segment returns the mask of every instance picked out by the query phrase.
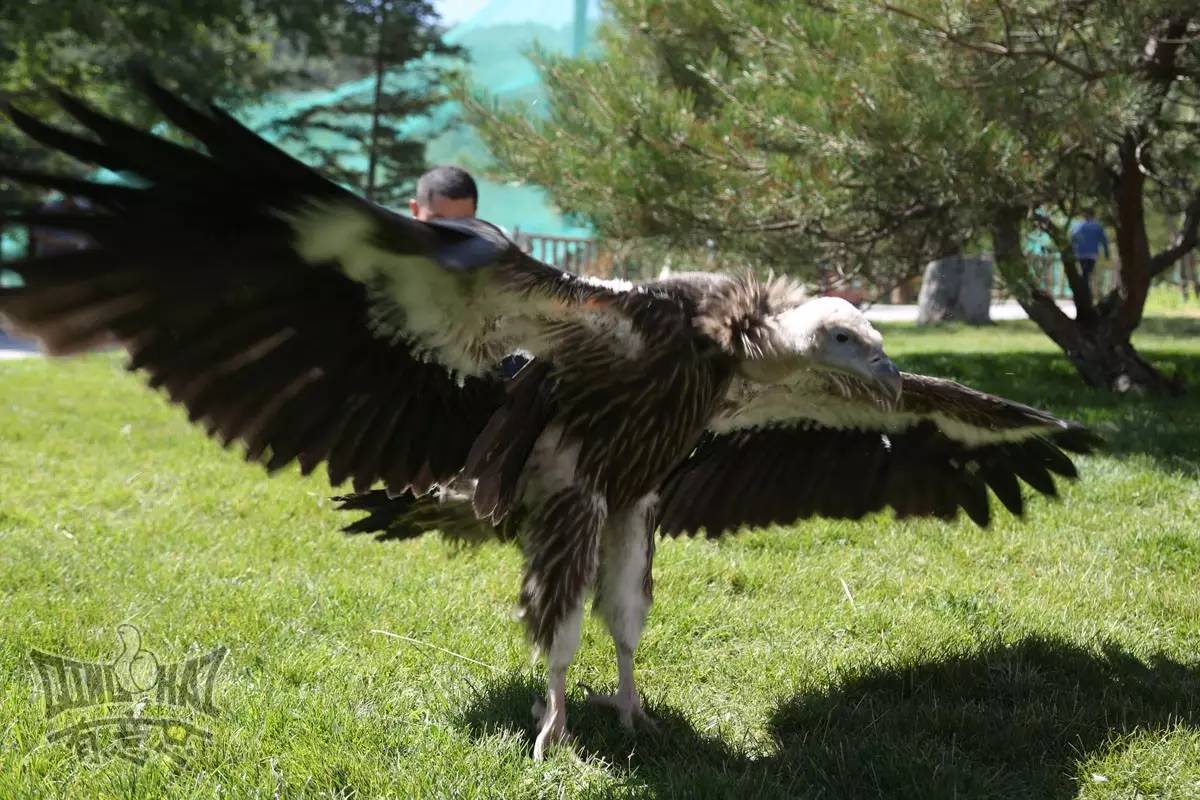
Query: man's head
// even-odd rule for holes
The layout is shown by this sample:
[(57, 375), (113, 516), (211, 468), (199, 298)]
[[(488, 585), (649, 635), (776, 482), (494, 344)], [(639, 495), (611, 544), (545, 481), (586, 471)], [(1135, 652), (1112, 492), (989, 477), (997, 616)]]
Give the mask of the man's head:
[(475, 181), (468, 172), (456, 166), (438, 166), (428, 171), (419, 179), (415, 198), (410, 201), (410, 210), (414, 217), (420, 220), (466, 218), (475, 216), (478, 199), (478, 192)]
[(1096, 210), (1093, 206), (1089, 206), (1082, 209), (1085, 219), (1095, 219)]

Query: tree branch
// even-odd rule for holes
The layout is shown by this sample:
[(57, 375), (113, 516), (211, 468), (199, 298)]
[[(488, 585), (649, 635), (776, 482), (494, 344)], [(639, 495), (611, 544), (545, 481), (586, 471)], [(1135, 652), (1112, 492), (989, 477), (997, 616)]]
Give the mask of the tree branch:
[(1026, 213), (1025, 209), (1018, 207), (997, 209), (991, 230), (994, 262), (1012, 293), (1031, 320), (1064, 350), (1070, 350), (1078, 333), (1074, 321), (1061, 310), (1050, 296), (1029, 279), (1029, 266), (1022, 247), (1022, 221)]
[(1150, 277), (1153, 279), (1168, 269), (1183, 256), (1195, 247), (1200, 239), (1200, 188), (1192, 196), (1184, 211), (1184, 221), (1171, 246), (1151, 257), (1150, 265)]
[(1044, 214), (1035, 211), (1033, 217), (1038, 227), (1049, 236), (1058, 252), (1066, 278), (1074, 299), (1076, 312), (1075, 319), (1079, 322), (1086, 325), (1094, 324), (1097, 317), (1090, 287), (1079, 269), (1069, 237), (1064, 229), (1056, 224)]
[[(1056, 64), (1074, 73), (1086, 81), (1094, 81), (1116, 73), (1114, 69), (1102, 70), (1090, 69), (1073, 61), (1057, 50), (1046, 45), (1040, 31), (1034, 32), (1043, 43), (1041, 48), (1016, 47), (1008, 37), (1004, 43), (987, 40), (970, 39), (959, 34), (950, 28), (939, 24), (931, 19), (908, 9), (901, 8), (885, 0), (877, 0), (877, 5), (885, 11), (913, 20), (946, 42), (981, 53), (1008, 58), (1033, 58)], [(1004, 15), (1006, 27), (1008, 23), (1007, 15)]]

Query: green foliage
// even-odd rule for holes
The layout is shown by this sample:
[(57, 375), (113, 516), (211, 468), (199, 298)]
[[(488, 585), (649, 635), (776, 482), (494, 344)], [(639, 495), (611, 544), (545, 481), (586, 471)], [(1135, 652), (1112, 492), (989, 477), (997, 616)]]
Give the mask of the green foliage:
[(352, 4), (341, 41), (340, 66), (356, 65), (358, 73), (372, 76), (339, 100), (325, 105), (306, 106), (271, 126), (293, 152), (334, 179), (362, 191), (368, 198), (390, 205), (401, 205), (412, 193), (414, 182), (426, 167), (424, 139), (437, 135), (424, 130), (419, 140), (407, 131), (415, 118), (426, 117), (446, 100), (442, 87), (449, 79), (452, 69), (449, 57), (461, 55), (461, 49), (443, 44), (435, 12), (426, 0), (374, 0)]
[(978, 169), (978, 148), (934, 149), (950, 141), (963, 145), (969, 109), (964, 97), (937, 91), (938, 103), (913, 105), (912, 97), (937, 87), (931, 67), (911, 57), (884, 20), (866, 27), (806, 6), (758, 2), (614, 2), (612, 20), (601, 32), (601, 58), (540, 57), (549, 96), (546, 116), (531, 120), (518, 109), (493, 109), (481, 97), (467, 105), (499, 160), (515, 175), (549, 186), (557, 203), (588, 218), (604, 235), (615, 239), (662, 238), (686, 250), (712, 240), (725, 259), (746, 259), (782, 270), (811, 272), (819, 266), (858, 270), (869, 257), (874, 272), (909, 271), (917, 259), (972, 236), (953, 176)]
[[(126, 2), (122, 0), (37, 0), (0, 5), (0, 92), (24, 108), (53, 116), (56, 110), (41, 91), (48, 83), (79, 95), (98, 107), (145, 126), (158, 120), (130, 82), (128, 68), (132, 62), (149, 66), (159, 79), (200, 101), (215, 100), (233, 109), (279, 87), (299, 88), (310, 84), (315, 70), (352, 70), (360, 76), (373, 70), (372, 60), (381, 55), (389, 69), (417, 63), (426, 52), (445, 52), (430, 4), (419, 0), (170, 0), (166, 2)], [(422, 165), (423, 146), (401, 139), (396, 130), (396, 118), (421, 113), (441, 100), (429, 77), (413, 73), (402, 91), (391, 90), (380, 104), (385, 117), (378, 128), (368, 125), (383, 162), (405, 164), (409, 173)], [(46, 164), (47, 154), (31, 146), (4, 120), (0, 120), (0, 159), (28, 164)], [(302, 154), (320, 165), (328, 156), (317, 146)], [(331, 114), (354, 112), (350, 107), (331, 110)]]
[[(137, 57), (168, 79), (189, 89), (227, 98), (256, 85), (262, 78), (269, 50), (266, 37), (273, 29), (272, 24), (250, 25), (244, 2), (165, 3), (161, 4), (82, 0), (75, 2), (0, 3), (0, 93), (22, 107), (44, 114), (53, 110), (40, 91), (48, 82), (80, 95), (102, 108), (119, 108), (145, 125), (152, 120), (144, 105), (130, 93), (127, 65)], [(50, 158), (13, 128), (6, 118), (0, 117), (0, 157), (10, 163), (44, 166)], [(0, 198), (16, 192), (0, 180)]]
[[(886, 327), (889, 351), (902, 367), (955, 378), (1098, 426), (1109, 441), (1109, 452), (1080, 460), (1081, 481), (1063, 484), (1061, 500), (1032, 499), (1023, 521), (998, 512), (991, 528), (874, 516), (859, 522), (818, 520), (726, 539), (661, 541), (655, 558), (655, 603), (637, 661), (639, 685), (662, 733), (626, 736), (608, 710), (585, 706), (580, 682), (604, 691), (617, 682), (613, 647), (600, 619), (587, 616), (580, 653), (568, 676), (569, 713), (581, 760), (557, 750), (547, 764), (532, 763), (530, 706), (545, 680), (530, 664), (521, 628), (508, 617), (522, 573), (517, 548), (494, 545), (459, 552), (436, 537), (385, 545), (336, 533), (348, 519), (333, 510), (324, 476), (301, 477), (293, 468), (271, 478), (211, 441), (109, 354), (54, 363), (37, 358), (0, 364), (0, 718), (0, 797), (241, 798), (611, 797), (746, 798), (1195, 798), (1200, 788), (1200, 489), (1200, 409), (1194, 400), (1155, 399), (1138, 406), (1080, 386), (1044, 336), (1026, 322), (981, 329)], [(158, 757), (139, 768), (120, 760), (90, 763), (44, 738), (49, 727), (28, 652), (33, 647), (95, 662), (115, 657), (117, 623), (138, 624), (146, 646), (165, 663), (223, 643), (230, 654), (216, 681), (212, 745), (179, 770)], [(1136, 341), (1147, 355), (1200, 378), (1200, 319), (1178, 317), (1148, 319)], [(392, 631), (426, 644), (387, 638), (375, 630)]]
[(1162, 80), (1146, 63), (1146, 42), (1191, 8), (1175, 0), (1134, 4), (1099, 2), (1076, 3), (906, 2), (902, 11), (883, 4), (705, 0), (613, 0), (597, 58), (539, 57), (548, 97), (540, 117), (519, 108), (496, 108), (485, 96), (466, 97), (468, 111), (508, 174), (547, 186), (558, 204), (585, 217), (607, 238), (664, 240), (686, 251), (713, 239), (724, 261), (757, 263), (777, 270), (866, 272), (882, 285), (931, 258), (953, 252), (987, 234), (998, 210), (1050, 207), (1072, 213), (1085, 201), (1107, 208), (1120, 136), (1137, 128), (1153, 164), (1158, 202), (1168, 210), (1181, 210), (1198, 180), (1194, 74), (1200, 70), (1200, 46), (1194, 23), (1175, 63), (1179, 79)]
[(192, 95), (232, 103), (261, 92), (276, 79), (269, 66), (273, 41), (282, 35), (304, 42), (308, 34), (319, 31), (320, 14), (294, 15), (297, 4), (312, 12), (334, 3), (314, 0), (290, 4), (281, 0), (202, 0), (198, 2), (118, 2), (114, 0), (80, 0), (76, 2), (39, 2), (4, 4), (0, 12), (0, 89), (12, 100), (43, 111), (47, 106), (40, 90), (48, 83), (81, 95), (104, 109), (120, 108), (143, 123), (151, 121), (144, 102), (130, 86), (128, 67), (134, 61), (148, 66), (163, 80)]

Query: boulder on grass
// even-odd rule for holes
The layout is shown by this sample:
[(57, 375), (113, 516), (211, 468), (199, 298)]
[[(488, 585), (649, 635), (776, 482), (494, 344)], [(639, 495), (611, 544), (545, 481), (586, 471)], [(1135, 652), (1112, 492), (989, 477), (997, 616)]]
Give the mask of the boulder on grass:
[(989, 313), (994, 270), (992, 259), (988, 256), (953, 256), (929, 262), (926, 268), (919, 296), (918, 323), (924, 325), (952, 321), (959, 321), (971, 324), (987, 324), (991, 322)]

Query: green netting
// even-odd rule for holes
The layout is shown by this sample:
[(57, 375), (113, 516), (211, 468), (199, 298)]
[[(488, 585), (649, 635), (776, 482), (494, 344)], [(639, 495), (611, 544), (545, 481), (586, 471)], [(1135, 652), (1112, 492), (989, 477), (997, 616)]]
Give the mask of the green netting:
[[(472, 82), (506, 103), (533, 105), (543, 97), (537, 71), (525, 55), (535, 44), (551, 52), (569, 52), (576, 49), (575, 0), (494, 0), (465, 22), (448, 31), (447, 40), (464, 48), (468, 55), (467, 71)], [(409, 120), (402, 128), (404, 135), (427, 141), (427, 159), (432, 163), (457, 163), (476, 173), (480, 191), (479, 215), (507, 229), (556, 236), (588, 236), (591, 230), (564, 217), (549, 201), (543, 189), (533, 186), (495, 182), (482, 176), (491, 159), (475, 132), (453, 122), (459, 116), (456, 104), (447, 103), (427, 117)], [(239, 112), (239, 118), (267, 138), (278, 139), (271, 125), (308, 108), (368, 97), (374, 90), (374, 79), (368, 76), (326, 89), (278, 94), (262, 103)], [(340, 149), (345, 144), (334, 133), (314, 132), (309, 144)], [(345, 158), (342, 163), (353, 169), (365, 169), (365, 158)], [(588, 0), (587, 16), (593, 20), (599, 15), (598, 0)], [(386, 80), (402, 88), (407, 79), (402, 75), (393, 75)], [(589, 32), (593, 25), (585, 25), (583, 33)]]
[[(467, 70), (472, 82), (506, 103), (526, 104), (531, 109), (543, 96), (537, 72), (525, 54), (536, 44), (549, 52), (570, 52), (576, 49), (575, 0), (495, 0), (470, 19), (448, 32), (447, 39), (467, 50)], [(457, 106), (448, 102), (426, 117), (410, 120), (403, 127), (404, 135), (427, 140), (427, 159), (432, 163), (456, 163), (476, 172), (480, 193), (479, 216), (512, 231), (558, 236), (588, 236), (591, 230), (562, 216), (540, 187), (492, 181), (482, 176), (491, 158), (475, 132), (454, 122), (458, 115)], [(237, 116), (254, 130), (286, 147), (272, 128), (273, 124), (307, 109), (370, 96), (374, 89), (374, 77), (365, 77), (328, 88), (277, 94), (260, 103), (240, 110)], [(0, 260), (14, 260), (24, 254), (24, 232), (10, 229), (0, 235)], [(312, 133), (310, 145), (340, 148), (343, 143), (330, 131)], [(101, 169), (92, 178), (108, 182), (127, 182), (121, 175)], [(365, 158), (346, 159), (344, 163), (350, 168), (365, 169)], [(599, 13), (597, 0), (589, 0), (588, 17), (594, 20)], [(402, 87), (409, 78), (396, 74), (386, 79)]]
[[(27, 232), (25, 228), (13, 226), (0, 229), (0, 267), (5, 262), (13, 261), (24, 256), (27, 243)], [(3, 286), (3, 276), (0, 274), (0, 286)]]

